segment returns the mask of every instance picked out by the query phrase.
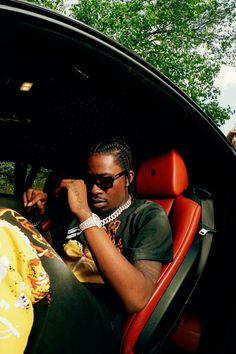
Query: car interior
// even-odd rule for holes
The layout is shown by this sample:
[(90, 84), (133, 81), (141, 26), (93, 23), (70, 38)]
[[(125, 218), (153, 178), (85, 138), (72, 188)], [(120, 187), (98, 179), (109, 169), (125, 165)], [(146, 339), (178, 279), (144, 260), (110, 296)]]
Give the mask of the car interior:
[(127, 319), (120, 354), (162, 353), (169, 354), (193, 353), (206, 354), (217, 353), (228, 354), (226, 347), (231, 343), (231, 328), (235, 311), (231, 308), (235, 293), (233, 281), (236, 271), (234, 264), (235, 243), (236, 151), (214, 123), (188, 96), (157, 70), (135, 54), (90, 27), (61, 15), (25, 2), (0, 0), (0, 43), (1, 47), (0, 68), (0, 113), (1, 149), (0, 168), (2, 179), (0, 187), (0, 206), (12, 208), (24, 214), (22, 199), (23, 191), (32, 186), (44, 188), (50, 173), (62, 170), (76, 178), (81, 176), (85, 153), (91, 144), (106, 137), (116, 137), (126, 141), (134, 153), (135, 180), (138, 197), (148, 198), (162, 205), (168, 214), (173, 229), (174, 249), (175, 254), (173, 263), (164, 266), (154, 294), (145, 309)]

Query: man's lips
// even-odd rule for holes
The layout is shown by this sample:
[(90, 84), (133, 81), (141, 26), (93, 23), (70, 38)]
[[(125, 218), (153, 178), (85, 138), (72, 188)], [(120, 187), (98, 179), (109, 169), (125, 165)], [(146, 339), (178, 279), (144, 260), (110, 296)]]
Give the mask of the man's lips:
[(107, 203), (106, 200), (98, 198), (93, 198), (92, 201), (94, 205)]

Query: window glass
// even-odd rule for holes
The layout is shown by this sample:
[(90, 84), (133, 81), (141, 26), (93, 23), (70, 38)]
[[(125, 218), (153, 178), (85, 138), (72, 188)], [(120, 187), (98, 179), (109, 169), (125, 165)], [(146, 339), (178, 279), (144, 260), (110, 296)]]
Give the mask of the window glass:
[[(16, 181), (15, 178), (15, 162), (4, 161), (0, 161), (0, 193), (11, 194), (13, 195), (14, 193)], [(33, 183), (32, 188), (36, 188), (43, 189), (47, 178), (49, 174), (51, 171), (50, 169), (41, 167), (36, 176), (34, 179)], [(28, 176), (31, 170), (32, 166), (29, 164), (27, 167), (26, 176)], [(22, 181), (24, 181), (26, 175), (22, 175)], [(26, 174), (23, 172), (22, 170), (22, 174)]]
[(14, 170), (15, 168), (15, 163), (13, 162), (5, 162), (0, 161), (0, 191), (1, 193), (14, 194), (15, 174)]
[(46, 168), (41, 167), (40, 171), (38, 172), (33, 184), (32, 187), (33, 188), (43, 189), (47, 178), (49, 174), (52, 171)]

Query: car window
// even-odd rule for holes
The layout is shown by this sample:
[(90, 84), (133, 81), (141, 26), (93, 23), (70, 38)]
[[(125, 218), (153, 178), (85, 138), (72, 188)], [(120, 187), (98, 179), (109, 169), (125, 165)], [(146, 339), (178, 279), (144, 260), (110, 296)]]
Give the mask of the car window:
[[(20, 175), (16, 173), (16, 161), (0, 161), (0, 193), (10, 194), (14, 195), (16, 190), (16, 186), (20, 183), (22, 184), (21, 188), (23, 191), (26, 187), (28, 178), (34, 167), (30, 164), (26, 164), (28, 165), (21, 169)], [(33, 175), (32, 180), (28, 186), (34, 188), (38, 188), (43, 189), (47, 178), (51, 170), (47, 168), (42, 167), (37, 169), (36, 173)]]
[[(43, 189), (48, 176), (52, 171), (52, 170), (45, 168), (41, 167), (36, 176), (32, 185), (32, 188), (36, 188)], [(29, 164), (27, 171), (27, 176), (30, 171), (32, 166), (30, 165)]]
[(14, 194), (15, 186), (15, 181), (14, 177), (15, 173), (15, 162), (5, 162), (0, 161), (0, 192), (3, 193), (10, 194)]

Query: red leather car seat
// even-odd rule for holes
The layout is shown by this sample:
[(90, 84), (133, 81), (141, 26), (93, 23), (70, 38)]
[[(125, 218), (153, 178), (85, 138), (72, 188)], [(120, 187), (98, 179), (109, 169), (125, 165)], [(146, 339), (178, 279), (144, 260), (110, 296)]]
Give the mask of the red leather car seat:
[[(183, 195), (188, 186), (188, 175), (186, 167), (182, 157), (176, 150), (172, 149), (166, 153), (151, 158), (141, 164), (137, 172), (136, 179), (136, 190), (140, 198), (146, 198), (162, 205), (168, 214), (173, 234), (174, 256), (173, 261), (163, 265), (160, 277), (153, 295), (144, 309), (137, 313), (130, 315), (125, 324), (121, 349), (121, 354), (129, 354), (145, 352), (134, 348), (141, 334), (142, 334), (142, 345), (146, 345), (145, 341), (149, 341), (149, 335), (145, 332), (145, 328), (154, 310), (165, 294), (167, 288), (177, 272), (192, 244), (195, 236), (197, 232), (201, 215), (201, 206), (196, 202)], [(155, 320), (152, 319), (151, 327), (155, 326)]]

